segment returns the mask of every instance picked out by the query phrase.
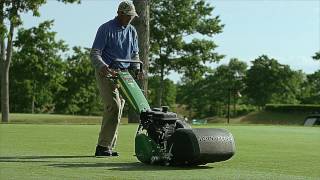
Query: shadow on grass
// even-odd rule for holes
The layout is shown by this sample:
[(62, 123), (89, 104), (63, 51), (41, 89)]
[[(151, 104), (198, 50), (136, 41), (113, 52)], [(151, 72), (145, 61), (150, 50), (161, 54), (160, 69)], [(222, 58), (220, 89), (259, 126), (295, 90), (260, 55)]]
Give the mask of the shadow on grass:
[(185, 170), (204, 169), (211, 169), (214, 167), (206, 166), (185, 166), (181, 167), (173, 166), (167, 166), (153, 165), (149, 165), (138, 162), (129, 162), (125, 163), (67, 163), (51, 164), (47, 166), (50, 166), (62, 168), (90, 168), (105, 167), (109, 169), (109, 170), (126, 171), (144, 171), (173, 170)]
[(37, 160), (26, 160), (28, 161), (24, 160), (0, 160), (0, 163), (49, 163), (53, 161), (49, 161)]
[(20, 159), (48, 159), (55, 158), (53, 159), (60, 158), (82, 158), (95, 157), (93, 156), (72, 156), (62, 155), (64, 156), (58, 155), (54, 155), (50, 156), (0, 156), (0, 160), (5, 160), (14, 159), (18, 160), (18, 159), (22, 160)]
[(36, 162), (43, 163), (49, 163), (44, 166), (63, 168), (108, 168), (109, 170), (122, 171), (147, 171), (170, 170), (183, 170), (206, 169), (211, 169), (214, 167), (206, 166), (184, 166), (180, 167), (176, 166), (167, 166), (153, 165), (149, 165), (138, 162), (119, 162), (99, 163), (77, 162), (71, 163), (73, 162), (65, 162), (53, 163), (58, 161), (48, 161), (48, 159), (74, 159), (95, 157), (93, 156), (65, 156), (53, 155), (51, 156), (0, 156), (0, 163), (3, 162), (9, 162), (28, 163), (32, 163)]
[(82, 158), (95, 157), (93, 156), (63, 156), (60, 155), (56, 156), (0, 156), (0, 162), (21, 162), (25, 163), (32, 162), (53, 162), (51, 161), (46, 161), (43, 159), (61, 159), (78, 158)]

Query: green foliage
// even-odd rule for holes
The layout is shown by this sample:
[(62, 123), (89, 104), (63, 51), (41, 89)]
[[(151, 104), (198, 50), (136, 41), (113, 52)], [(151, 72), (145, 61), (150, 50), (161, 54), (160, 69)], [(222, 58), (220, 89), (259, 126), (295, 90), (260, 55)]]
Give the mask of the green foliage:
[(248, 104), (241, 104), (236, 106), (236, 111), (234, 116), (233, 117), (239, 116), (243, 116), (247, 115), (252, 112), (257, 111), (257, 108), (255, 106)]
[[(40, 16), (38, 10), (40, 6), (44, 4), (47, 0), (1, 0), (0, 3), (0, 50), (1, 54), (0, 59), (0, 63), (1, 77), (5, 77), (1, 79), (1, 98), (2, 120), (4, 122), (9, 122), (9, 108), (10, 110), (9, 101), (10, 97), (9, 82), (8, 83), (9, 75), (9, 69), (11, 65), (13, 49), (13, 45), (14, 33), (15, 28), (22, 24), (21, 13), (32, 12), (34, 16)], [(50, 101), (50, 94), (42, 93), (38, 95), (38, 101)], [(80, 3), (80, 0), (58, 0), (67, 3), (71, 3), (76, 2)], [(32, 98), (32, 112), (34, 111), (35, 97), (35, 93)], [(50, 111), (53, 106), (49, 105), (48, 106), (45, 111)], [(37, 88), (36, 87), (33, 83), (33, 88)], [(7, 43), (4, 41), (7, 40)]]
[(308, 112), (284, 112), (260, 110), (260, 111), (251, 112), (251, 113), (241, 118), (241, 123), (256, 124), (260, 124), (279, 125), (291, 125), (300, 126), (304, 124), (306, 117), (311, 114)]
[[(46, 0), (33, 0), (17, 1), (7, 0), (3, 0), (0, 2), (2, 18), (6, 19), (10, 21), (10, 26), (15, 27), (16, 27), (22, 24), (22, 20), (20, 15), (21, 13), (25, 13), (30, 11), (32, 12), (34, 16), (40, 16), (39, 12), (38, 10), (41, 5), (45, 4)], [(6, 31), (7, 27), (5, 26), (1, 26), (1, 33), (7, 32)]]
[(280, 77), (282, 77), (281, 86), (281, 87), (285, 88), (276, 93), (272, 95), (272, 97), (270, 101), (270, 103), (275, 103), (292, 104), (296, 104), (300, 103), (300, 97), (299, 97), (302, 92), (301, 93), (305, 77), (305, 74), (300, 71), (295, 71), (288, 69), (290, 68), (286, 68), (282, 70), (284, 71), (288, 71), (283, 73), (286, 73)]
[[(17, 48), (13, 59), (11, 73), (12, 90), (11, 94), (13, 102), (19, 102), (25, 100), (21, 103), (12, 103), (14, 111), (25, 112), (34, 112), (35, 110), (38, 112), (52, 112), (54, 107), (53, 100), (54, 94), (65, 87), (60, 86), (65, 80), (63, 73), (65, 66), (60, 55), (63, 52), (67, 50), (67, 47), (63, 41), (55, 41), (55, 32), (50, 31), (53, 21), (46, 21), (38, 25), (40, 26), (27, 29), (19, 29), (16, 40), (14, 42), (15, 47)], [(26, 85), (22, 88), (19, 88), (22, 84)]]
[(311, 57), (315, 60), (320, 60), (320, 51), (318, 52), (316, 52), (314, 56)]
[(13, 112), (43, 112), (73, 114), (96, 114), (100, 112), (102, 106), (99, 100), (98, 92), (95, 81), (94, 69), (92, 68), (89, 56), (89, 49), (82, 49), (78, 47), (73, 48), (74, 54), (65, 61), (62, 60), (61, 53), (68, 49), (64, 42), (55, 40), (55, 32), (50, 32), (53, 21), (46, 21), (31, 29), (20, 29), (18, 33), (16, 41), (14, 43), (17, 48), (17, 52), (15, 53), (11, 69), (11, 84), (12, 108)]
[(265, 109), (265, 110), (269, 111), (278, 112), (291, 112), (289, 113), (296, 112), (302, 112), (311, 113), (316, 112), (320, 113), (320, 105), (308, 104), (266, 104)]
[(79, 47), (74, 47), (73, 50), (74, 51), (73, 55), (66, 60), (66, 69), (64, 73), (66, 80), (62, 85), (65, 88), (58, 92), (55, 100), (56, 108), (55, 113), (78, 114), (82, 114), (86, 115), (91, 114), (98, 114), (101, 112), (101, 108), (103, 107), (99, 98), (99, 93), (96, 84), (95, 76), (95, 72), (91, 65), (90, 56), (89, 57), (90, 49), (83, 49)]
[[(173, 81), (169, 80), (170, 79), (165, 79), (164, 82), (164, 88), (163, 105), (165, 106), (169, 106), (171, 110), (174, 108), (176, 96), (176, 86)], [(151, 76), (153, 77), (149, 77), (148, 82), (149, 82), (148, 86), (149, 90), (148, 97), (149, 105), (150, 103), (151, 107), (157, 107), (157, 95), (159, 87), (160, 81), (160, 77), (156, 76)]]
[(300, 72), (296, 72), (290, 69), (290, 67), (286, 65), (279, 64), (277, 60), (270, 58), (266, 55), (262, 55), (253, 61), (253, 66), (247, 71), (246, 82), (246, 93), (249, 98), (253, 104), (261, 107), (268, 103), (299, 103), (297, 96), (300, 93), (299, 90), (303, 82), (303, 74)]
[(58, 0), (58, 1), (66, 3), (64, 4), (70, 3), (76, 3), (80, 4), (81, 2), (81, 0)]
[(214, 51), (217, 46), (212, 40), (204, 39), (195, 39), (187, 40), (189, 35), (199, 34), (203, 37), (211, 37), (214, 35), (222, 32), (223, 25), (221, 25), (220, 20), (218, 16), (212, 16), (213, 7), (211, 6), (203, 0), (177, 0), (173, 1), (153, 0), (150, 5), (150, 42), (151, 46), (150, 51), (150, 64), (151, 62), (150, 72), (160, 77), (160, 90), (157, 96), (160, 96), (158, 104), (161, 103), (163, 82), (165, 75), (169, 74), (171, 70), (183, 74), (186, 80), (194, 80), (200, 77), (209, 70), (205, 64), (211, 62), (219, 61), (223, 56), (219, 55)]
[[(300, 94), (299, 98), (302, 104), (320, 104), (320, 70), (317, 71), (311, 74), (308, 74), (304, 80), (303, 84), (302, 85)], [(316, 52), (316, 53), (313, 57), (314, 60), (320, 60), (320, 52)]]
[[(0, 5), (3, 17), (8, 19), (13, 26), (16, 27), (22, 24), (23, 22), (20, 15), (21, 13), (25, 13), (31, 11), (34, 16), (40, 16), (39, 9), (39, 7), (46, 3), (48, 1), (46, 0), (1, 0)], [(79, 3), (82, 1), (80, 0), (58, 0), (58, 1), (66, 3)], [(0, 29), (1, 29), (1, 33), (2, 35), (4, 31), (5, 32), (6, 27), (1, 24)]]
[[(187, 105), (187, 109), (190, 113), (189, 117), (192, 118), (194, 117), (201, 118), (215, 115), (220, 114), (222, 105), (223, 107), (223, 96), (220, 96), (222, 91), (215, 91), (214, 94), (209, 94), (213, 92), (211, 90), (209, 93), (210, 88), (207, 82), (208, 79), (203, 79), (196, 81), (187, 83), (179, 86), (178, 90), (177, 99), (176, 98), (177, 103)], [(211, 81), (214, 78), (210, 78)]]
[(303, 85), (302, 91), (303, 91), (301, 98), (302, 99), (301, 101), (306, 104), (310, 103), (311, 104), (320, 104), (320, 69), (312, 74), (307, 75), (307, 79)]
[(185, 104), (190, 111), (194, 112), (193, 116), (201, 118), (206, 117), (218, 116), (222, 116), (226, 115), (227, 109), (228, 98), (233, 100), (229, 103), (237, 104), (239, 99), (238, 95), (244, 88), (244, 84), (242, 80), (242, 76), (236, 76), (236, 74), (240, 75), (244, 75), (247, 67), (246, 63), (238, 60), (239, 59), (231, 59), (228, 65), (223, 65), (219, 66), (216, 70), (209, 74), (204, 78), (200, 79), (197, 81), (191, 81), (179, 86), (178, 91), (177, 99), (177, 103), (181, 104)]

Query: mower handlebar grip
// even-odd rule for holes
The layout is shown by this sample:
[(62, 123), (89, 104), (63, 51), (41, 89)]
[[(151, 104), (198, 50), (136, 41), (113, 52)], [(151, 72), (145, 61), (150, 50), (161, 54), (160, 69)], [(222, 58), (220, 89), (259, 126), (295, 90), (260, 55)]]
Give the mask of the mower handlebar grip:
[(139, 63), (141, 66), (139, 71), (141, 71), (142, 73), (143, 69), (143, 62), (139, 60), (135, 60), (123, 59), (116, 59), (113, 61), (117, 62), (130, 63)]

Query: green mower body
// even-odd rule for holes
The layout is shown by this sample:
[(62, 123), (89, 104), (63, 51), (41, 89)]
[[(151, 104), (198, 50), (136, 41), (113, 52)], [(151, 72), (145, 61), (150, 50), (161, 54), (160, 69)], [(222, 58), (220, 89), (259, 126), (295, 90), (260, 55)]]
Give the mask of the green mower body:
[(136, 113), (140, 114), (143, 111), (149, 110), (151, 108), (150, 107), (145, 97), (140, 88), (134, 79), (128, 71), (120, 71), (118, 74), (118, 82), (120, 85), (120, 91), (122, 95), (123, 96), (124, 96)]
[[(174, 165), (197, 165), (221, 161), (224, 161), (231, 158), (235, 152), (235, 146), (234, 139), (231, 133), (223, 129), (212, 128), (208, 129), (193, 129), (185, 122), (179, 119), (176, 113), (170, 112), (168, 111), (168, 107), (156, 108), (151, 109), (141, 89), (134, 79), (128, 71), (119, 71), (117, 77), (113, 80), (120, 85), (120, 93), (126, 100), (136, 113), (140, 115), (139, 124), (136, 134), (135, 141), (135, 153), (138, 160), (144, 163), (149, 164)], [(119, 62), (131, 62), (133, 61), (121, 60)]]

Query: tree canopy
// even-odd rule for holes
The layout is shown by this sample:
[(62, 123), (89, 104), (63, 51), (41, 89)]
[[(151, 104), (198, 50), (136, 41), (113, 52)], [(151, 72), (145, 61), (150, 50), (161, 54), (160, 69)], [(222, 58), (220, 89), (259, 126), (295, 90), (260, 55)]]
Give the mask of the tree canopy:
[(288, 65), (283, 65), (279, 63), (276, 59), (270, 58), (266, 55), (263, 55), (252, 61), (253, 64), (247, 73), (246, 82), (247, 87), (246, 92), (252, 103), (258, 106), (263, 107), (267, 103), (272, 103), (270, 102), (279, 103), (297, 103), (296, 92), (299, 88), (302, 82), (301, 74), (292, 71)]
[[(62, 85), (65, 79), (63, 74), (64, 66), (60, 54), (67, 50), (67, 45), (62, 41), (57, 41), (55, 38), (55, 32), (50, 31), (53, 21), (46, 21), (38, 25), (40, 26), (27, 29), (19, 29), (16, 40), (14, 41), (14, 45), (16, 48), (16, 53), (14, 53), (13, 60), (12, 79), (11, 77), (12, 86), (19, 86), (19, 84), (28, 84), (28, 89), (22, 89), (17, 87), (12, 91), (13, 99), (18, 101), (21, 97), (30, 95), (30, 98), (25, 98), (27, 105), (29, 101), (29, 107), (16, 107), (14, 108), (29, 109), (27, 112), (34, 112), (35, 105), (40, 109), (49, 108), (52, 104), (54, 94), (53, 93), (58, 91), (63, 88)], [(32, 94), (23, 93), (25, 92), (23, 91), (32, 92)]]
[(150, 14), (150, 24), (151, 64), (151, 73), (160, 76), (160, 86), (158, 94), (158, 105), (161, 105), (162, 93), (164, 76), (170, 73), (171, 70), (181, 73), (188, 79), (193, 80), (202, 76), (208, 69), (206, 63), (219, 61), (223, 56), (219, 55), (214, 51), (217, 46), (211, 39), (196, 39), (186, 40), (191, 35), (198, 34), (202, 37), (206, 36), (211, 37), (216, 34), (221, 33), (223, 26), (220, 21), (219, 16), (213, 16), (212, 12), (214, 8), (203, 0), (182, 0), (168, 1), (155, 0), (151, 1)]
[[(27, 12), (32, 12), (35, 17), (40, 15), (38, 10), (40, 6), (46, 3), (46, 0), (14, 0), (16, 1), (10, 0), (1, 0), (0, 3), (0, 50), (1, 54), (0, 59), (1, 81), (1, 102), (2, 122), (8, 122), (9, 120), (9, 70), (11, 62), (13, 49), (13, 44), (14, 32), (15, 28), (22, 24), (22, 20), (20, 14)], [(80, 0), (57, 0), (66, 3), (73, 3), (75, 2), (80, 3)], [(4, 42), (7, 40), (7, 43)]]
[(320, 60), (320, 51), (318, 52), (316, 52), (314, 56), (311, 57), (315, 60)]

